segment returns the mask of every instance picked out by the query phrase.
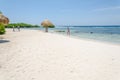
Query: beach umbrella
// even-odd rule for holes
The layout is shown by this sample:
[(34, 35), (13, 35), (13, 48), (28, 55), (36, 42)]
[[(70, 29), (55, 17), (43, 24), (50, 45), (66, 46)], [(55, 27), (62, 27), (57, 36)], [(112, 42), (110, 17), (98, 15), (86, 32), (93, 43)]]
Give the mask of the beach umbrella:
[(9, 23), (9, 19), (6, 17), (0, 12), (0, 23), (5, 24), (3, 25), (7, 25)]
[(47, 19), (45, 20), (40, 24), (45, 28), (45, 32), (48, 32), (48, 28), (54, 28), (55, 27), (53, 23)]

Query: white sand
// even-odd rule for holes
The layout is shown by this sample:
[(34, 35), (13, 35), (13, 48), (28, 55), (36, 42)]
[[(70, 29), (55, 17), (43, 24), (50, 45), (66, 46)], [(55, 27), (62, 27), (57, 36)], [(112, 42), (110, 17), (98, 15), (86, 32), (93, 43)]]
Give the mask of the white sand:
[(0, 80), (120, 80), (120, 45), (116, 45), (98, 42), (92, 41), (75, 39), (67, 37), (60, 35), (52, 34), (48, 33), (44, 33), (40, 31), (30, 30), (23, 30), (20, 32), (12, 32), (12, 30), (6, 30), (8, 31), (6, 35), (2, 35), (3, 40), (7, 40), (11, 41), (9, 42), (0, 43)]

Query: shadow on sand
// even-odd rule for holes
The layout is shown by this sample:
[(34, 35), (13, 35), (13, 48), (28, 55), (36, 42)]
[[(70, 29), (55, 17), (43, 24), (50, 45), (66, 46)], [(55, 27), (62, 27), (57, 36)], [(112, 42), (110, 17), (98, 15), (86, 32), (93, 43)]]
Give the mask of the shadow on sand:
[(9, 40), (0, 40), (0, 43), (4, 43), (11, 42)]

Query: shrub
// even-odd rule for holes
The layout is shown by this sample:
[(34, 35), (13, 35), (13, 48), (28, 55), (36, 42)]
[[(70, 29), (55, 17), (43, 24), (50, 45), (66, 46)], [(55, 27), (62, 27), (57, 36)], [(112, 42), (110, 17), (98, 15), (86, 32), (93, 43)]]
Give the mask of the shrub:
[(3, 34), (5, 34), (6, 30), (5, 32), (5, 26), (2, 24), (0, 24), (0, 35)]
[(25, 23), (12, 23), (7, 25), (4, 27), (9, 28), (13, 28), (13, 25), (15, 27), (20, 26), (21, 28), (25, 28), (23, 27), (30, 28), (39, 27), (41, 27), (37, 25), (33, 25)]

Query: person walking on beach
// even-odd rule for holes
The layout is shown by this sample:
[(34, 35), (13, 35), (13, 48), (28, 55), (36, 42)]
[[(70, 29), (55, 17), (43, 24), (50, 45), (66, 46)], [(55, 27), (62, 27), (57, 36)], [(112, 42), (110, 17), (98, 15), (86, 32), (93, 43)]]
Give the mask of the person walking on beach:
[(15, 32), (15, 27), (13, 25), (13, 32)]
[(17, 26), (19, 33), (20, 31), (20, 26)]
[(70, 36), (70, 30), (68, 26), (67, 29), (67, 35)]

